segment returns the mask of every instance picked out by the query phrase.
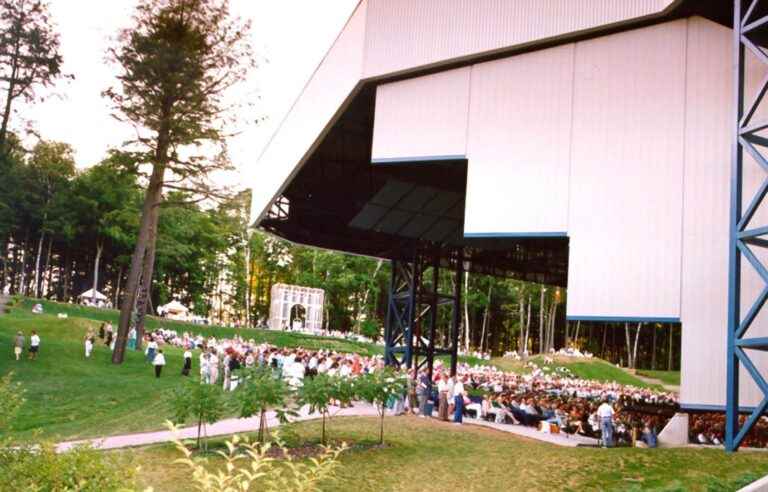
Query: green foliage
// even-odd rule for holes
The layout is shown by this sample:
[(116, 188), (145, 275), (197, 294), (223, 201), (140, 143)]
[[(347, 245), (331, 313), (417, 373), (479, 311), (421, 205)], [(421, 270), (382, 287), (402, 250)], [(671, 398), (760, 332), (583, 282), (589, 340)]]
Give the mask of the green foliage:
[(23, 0), (1, 0), (0, 5), (0, 30), (3, 34), (0, 38), (0, 52), (4, 54), (0, 60), (0, 77), (3, 81), (4, 91), (3, 98), (5, 107), (0, 125), (0, 154), (5, 154), (10, 117), (19, 111), (11, 109), (13, 102), (18, 99), (33, 103), (39, 97), (36, 91), (42, 87), (50, 87), (61, 75), (62, 57), (59, 52), (60, 46), (59, 35), (54, 30), (54, 24), (51, 18), (47, 4), (39, 1), (32, 2)]
[(300, 405), (308, 405), (310, 412), (319, 412), (322, 416), (322, 432), (321, 441), (324, 446), (326, 443), (326, 417), (330, 406), (335, 402), (341, 405), (348, 405), (355, 396), (355, 391), (350, 379), (338, 376), (330, 376), (326, 374), (319, 374), (310, 378), (304, 378), (303, 385), (299, 388), (298, 395), (298, 401)]
[(197, 439), (199, 447), (203, 425), (214, 423), (221, 419), (226, 410), (226, 402), (221, 388), (217, 385), (200, 383), (193, 380), (189, 380), (175, 389), (173, 393), (172, 403), (174, 422), (178, 424), (182, 424), (190, 420), (196, 422), (198, 426), (198, 432)]
[(361, 335), (362, 335), (376, 342), (381, 336), (381, 327), (379, 323), (374, 319), (367, 319), (361, 323), (360, 331)]
[(288, 409), (291, 390), (286, 382), (267, 367), (245, 371), (241, 373), (240, 382), (236, 396), (240, 409), (240, 418), (246, 418), (256, 415), (260, 415), (259, 442), (264, 442), (266, 430), (266, 412), (274, 409), (281, 423), (287, 423), (289, 417), (297, 415), (295, 411)]
[(11, 429), (21, 407), (25, 403), (24, 395), (24, 391), (20, 383), (14, 383), (12, 380), (15, 373), (11, 372), (0, 378), (0, 436), (5, 434)]
[(192, 451), (179, 440), (175, 441), (176, 447), (185, 458), (176, 461), (188, 470), (187, 476), (189, 481), (186, 486), (192, 489), (210, 492), (246, 492), (252, 490), (258, 490), (268, 492), (282, 492), (286, 491), (307, 492), (319, 490), (320, 483), (326, 483), (333, 478), (340, 463), (339, 456), (346, 448), (345, 444), (339, 447), (324, 447), (319, 456), (306, 461), (297, 458), (283, 445), (280, 439), (276, 439), (276, 448), (283, 457), (278, 461), (270, 456), (273, 447), (271, 443), (264, 445), (255, 445), (246, 438), (242, 439), (236, 435), (226, 443), (227, 451), (216, 452), (225, 464), (213, 472), (205, 460), (193, 459)]
[(107, 491), (128, 490), (135, 477), (135, 470), (128, 461), (113, 454), (103, 453), (86, 446), (80, 446), (63, 453), (57, 453), (53, 444), (47, 443), (33, 446), (29, 445), (15, 448), (3, 448), (0, 452), (0, 490), (101, 492)]
[(354, 380), (354, 391), (357, 397), (373, 405), (378, 409), (380, 416), (380, 437), (379, 442), (383, 445), (383, 437), (385, 406), (387, 402), (390, 398), (402, 398), (407, 389), (407, 376), (403, 374), (395, 372), (391, 367), (386, 368), (363, 375)]

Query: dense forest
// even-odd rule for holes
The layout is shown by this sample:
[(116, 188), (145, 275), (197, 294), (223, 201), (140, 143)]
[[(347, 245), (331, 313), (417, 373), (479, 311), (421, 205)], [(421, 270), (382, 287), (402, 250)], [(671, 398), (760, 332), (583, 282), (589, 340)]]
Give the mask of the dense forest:
[[(227, 90), (245, 80), (257, 66), (248, 38), (250, 24), (230, 15), (227, 2), (146, 0), (138, 6), (131, 25), (118, 33), (115, 44), (107, 48), (107, 60), (115, 69), (115, 83), (101, 94), (110, 104), (113, 116), (135, 128), (136, 139), (110, 151), (101, 161), (84, 168), (76, 166), (73, 149), (65, 142), (51, 141), (23, 127), (19, 103), (44, 104), (41, 91), (72, 75), (63, 73), (59, 38), (46, 3), (0, 0), (4, 35), (0, 39), (0, 95), (5, 99), (0, 119), (0, 293), (72, 302), (90, 288), (105, 294), (114, 308), (122, 308), (118, 338), (122, 345), (112, 359), (120, 364), (132, 312), (137, 318), (174, 299), (190, 306), (193, 312), (218, 324), (257, 327), (266, 324), (271, 287), (278, 281), (325, 289), (325, 329), (359, 332), (376, 339), (381, 334), (388, 300), (389, 266), (387, 261), (313, 249), (284, 242), (249, 227), (250, 192), (223, 189), (213, 176), (231, 167), (226, 156), (227, 125), (235, 107), (227, 102)], [(565, 347), (576, 347), (629, 367), (678, 368), (681, 327), (655, 324), (606, 324), (566, 322), (567, 292), (557, 288), (466, 273), (461, 312), (461, 345), (464, 352), (504, 353), (545, 353)], [(442, 323), (441, 337), (447, 337), (447, 323)]]

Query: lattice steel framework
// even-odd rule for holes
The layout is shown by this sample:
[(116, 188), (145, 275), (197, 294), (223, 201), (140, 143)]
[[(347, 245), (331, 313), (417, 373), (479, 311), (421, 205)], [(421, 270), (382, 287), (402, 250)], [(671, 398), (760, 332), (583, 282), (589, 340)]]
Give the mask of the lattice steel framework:
[[(763, 80), (757, 92), (750, 100), (749, 105), (745, 106), (746, 79), (745, 75), (746, 53), (750, 51), (763, 67), (768, 68), (768, 55), (762, 47), (768, 28), (768, 0), (734, 0), (734, 87), (735, 110), (734, 140), (732, 152), (729, 253), (729, 288), (728, 311), (726, 414), (726, 449), (734, 452), (768, 407), (768, 383), (749, 356), (746, 349), (768, 351), (768, 337), (747, 337), (747, 332), (768, 299), (768, 269), (751, 248), (768, 248), (768, 241), (764, 237), (768, 232), (768, 226), (752, 226), (750, 223), (768, 192), (768, 176), (743, 210), (742, 204), (744, 183), (744, 151), (748, 153), (768, 175), (768, 139), (758, 134), (768, 128), (768, 121), (752, 122), (758, 109), (764, 108), (763, 100), (768, 88), (768, 76)], [(743, 424), (739, 427), (739, 393), (740, 365), (744, 368), (763, 394), (763, 399), (752, 411)], [(742, 318), (741, 299), (743, 283), (741, 272), (741, 261), (743, 257), (759, 275), (766, 285)]]
[[(451, 355), (451, 375), (455, 375), (457, 362), (462, 278), (464, 269), (462, 252), (455, 252), (451, 254), (450, 268), (441, 267), (441, 254), (435, 253), (416, 252), (411, 262), (392, 260), (389, 302), (385, 327), (385, 359), (387, 364), (403, 368), (415, 373), (426, 366), (431, 382), (435, 356)], [(440, 346), (438, 329), (441, 322), (448, 324), (448, 347)], [(441, 272), (446, 271), (453, 276), (451, 293), (445, 292), (441, 285)]]

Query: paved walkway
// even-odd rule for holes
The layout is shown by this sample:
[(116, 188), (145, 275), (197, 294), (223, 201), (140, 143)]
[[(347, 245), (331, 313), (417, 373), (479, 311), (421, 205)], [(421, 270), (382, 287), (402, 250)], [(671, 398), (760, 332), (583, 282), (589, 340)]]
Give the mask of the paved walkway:
[[(88, 444), (97, 449), (107, 450), (148, 445), (173, 441), (174, 435), (168, 430), (62, 442), (56, 445), (57, 452), (66, 451), (80, 444)], [(465, 419), (465, 424), (485, 427), (565, 447), (575, 447), (581, 445), (597, 445), (597, 440), (578, 435), (556, 434), (543, 433), (533, 428), (519, 425), (498, 424), (478, 419)], [(256, 432), (259, 427), (259, 417), (253, 417), (244, 419), (229, 419), (223, 420), (207, 427), (207, 436), (211, 437)], [(377, 411), (373, 406), (365, 404), (357, 404), (353, 407), (345, 408), (332, 407), (329, 413), (332, 417), (337, 416), (378, 416)], [(197, 435), (197, 426), (181, 428), (175, 437), (183, 439), (195, 439)], [(320, 418), (319, 413), (310, 414), (305, 406), (296, 421), (304, 421)], [(281, 425), (273, 412), (269, 412), (267, 422), (268, 428), (274, 428)], [(459, 430), (460, 426), (452, 426)]]

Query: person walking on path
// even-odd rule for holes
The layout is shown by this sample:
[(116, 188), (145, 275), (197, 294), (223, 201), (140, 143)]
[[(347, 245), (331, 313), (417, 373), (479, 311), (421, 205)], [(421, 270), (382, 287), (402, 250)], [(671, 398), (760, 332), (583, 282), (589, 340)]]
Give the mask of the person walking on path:
[(39, 350), (40, 342), (40, 338), (35, 330), (32, 330), (30, 339), (29, 358), (31, 360), (36, 360)]
[(614, 412), (613, 408), (606, 398), (598, 408), (597, 415), (599, 419), (602, 436), (603, 446), (609, 448), (613, 446), (613, 420)]
[(163, 366), (166, 364), (165, 357), (161, 348), (155, 356), (153, 360), (154, 369), (156, 378), (159, 378), (161, 374)]
[(453, 391), (454, 403), (454, 424), (462, 424), (463, 420), (464, 401), (465, 395), (465, 391), (463, 383), (463, 379), (457, 376), (456, 381), (454, 385)]
[(20, 331), (18, 331), (15, 339), (14, 346), (14, 352), (16, 360), (19, 361), (25, 345), (25, 339), (23, 333)]
[(186, 349), (183, 356), (184, 358), (184, 363), (181, 374), (184, 376), (189, 376), (190, 370), (191, 370), (192, 360), (192, 354), (190, 350)]

